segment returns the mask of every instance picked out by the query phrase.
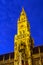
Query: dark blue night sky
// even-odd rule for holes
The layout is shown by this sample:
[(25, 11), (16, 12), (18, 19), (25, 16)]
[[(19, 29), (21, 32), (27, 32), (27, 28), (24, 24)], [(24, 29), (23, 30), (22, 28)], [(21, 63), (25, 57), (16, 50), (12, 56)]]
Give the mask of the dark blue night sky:
[(20, 15), (20, 13), (22, 9), (23, 6), (24, 8), (24, 9), (27, 15), (28, 19), (30, 23), (31, 29), (31, 35), (34, 39), (34, 45), (37, 46), (43, 45), (43, 0), (0, 0), (0, 54), (2, 54), (9, 53), (14, 51), (14, 36), (17, 32), (17, 21)]

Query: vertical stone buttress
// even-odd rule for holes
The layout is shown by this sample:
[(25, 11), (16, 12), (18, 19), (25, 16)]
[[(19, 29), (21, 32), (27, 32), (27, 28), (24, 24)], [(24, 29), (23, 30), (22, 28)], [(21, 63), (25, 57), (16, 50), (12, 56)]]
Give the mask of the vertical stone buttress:
[(18, 19), (17, 26), (17, 33), (14, 38), (14, 65), (32, 65), (32, 53), (33, 41), (30, 34), (30, 25), (27, 19), (26, 13), (25, 12), (23, 8), (22, 9), (22, 13), (21, 11), (20, 18)]

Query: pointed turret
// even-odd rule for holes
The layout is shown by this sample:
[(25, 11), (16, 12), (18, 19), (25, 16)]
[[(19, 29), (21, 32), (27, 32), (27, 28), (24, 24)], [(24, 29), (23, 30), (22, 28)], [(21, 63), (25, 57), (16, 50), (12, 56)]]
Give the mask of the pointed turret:
[(25, 10), (24, 12), (24, 8), (22, 8), (21, 16), (22, 15), (26, 15)]
[(26, 14), (24, 10), (24, 9), (23, 7), (20, 15), (20, 16), (18, 20), (18, 22), (22, 22), (26, 20), (27, 20)]
[(24, 8), (22, 8), (22, 10), (20, 16), (18, 20), (18, 22), (17, 29), (18, 27), (17, 31), (18, 29), (18, 34), (23, 34), (25, 31), (25, 35), (27, 32), (30, 32), (30, 24), (28, 22), (26, 14), (24, 10)]

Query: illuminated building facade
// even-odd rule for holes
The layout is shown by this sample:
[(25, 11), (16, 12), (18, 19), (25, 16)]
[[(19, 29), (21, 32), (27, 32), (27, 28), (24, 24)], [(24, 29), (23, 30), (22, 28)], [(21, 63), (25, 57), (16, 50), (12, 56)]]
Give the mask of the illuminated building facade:
[(17, 25), (17, 33), (14, 38), (14, 52), (13, 53), (3, 54), (5, 55), (0, 55), (0, 65), (43, 65), (43, 46), (34, 47), (34, 41), (32, 37), (31, 36), (30, 29), (30, 25), (27, 18), (26, 14), (23, 8), (22, 7), (22, 11), (18, 20)]

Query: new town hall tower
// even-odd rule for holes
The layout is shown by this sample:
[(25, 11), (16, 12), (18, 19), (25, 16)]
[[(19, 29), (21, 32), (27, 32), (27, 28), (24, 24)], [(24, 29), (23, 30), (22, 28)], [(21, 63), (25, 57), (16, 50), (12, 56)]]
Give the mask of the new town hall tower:
[(31, 38), (30, 29), (30, 25), (27, 18), (26, 14), (23, 8), (22, 7), (22, 11), (18, 20), (17, 25), (17, 33), (14, 38), (14, 53), (15, 51), (14, 56), (14, 65), (32, 65), (32, 50), (34, 46), (33, 39)]
[(1, 55), (0, 56), (0, 65), (43, 65), (43, 45), (41, 46), (34, 47), (34, 42), (32, 36), (31, 38), (30, 29), (30, 25), (27, 18), (26, 14), (23, 8), (22, 7), (22, 11), (18, 20), (17, 25), (17, 33), (14, 38), (14, 52), (9, 53)]

